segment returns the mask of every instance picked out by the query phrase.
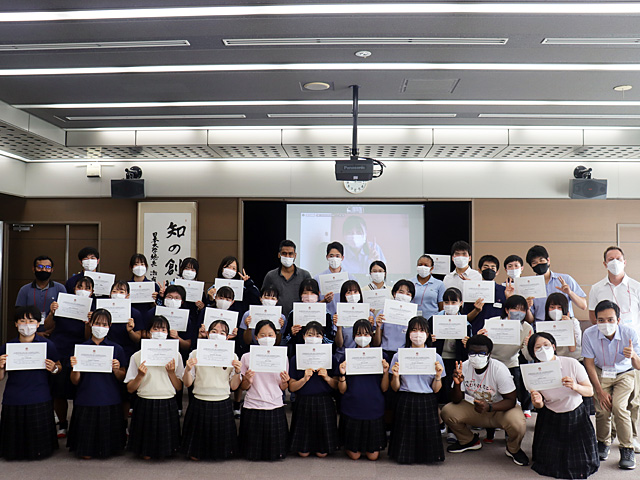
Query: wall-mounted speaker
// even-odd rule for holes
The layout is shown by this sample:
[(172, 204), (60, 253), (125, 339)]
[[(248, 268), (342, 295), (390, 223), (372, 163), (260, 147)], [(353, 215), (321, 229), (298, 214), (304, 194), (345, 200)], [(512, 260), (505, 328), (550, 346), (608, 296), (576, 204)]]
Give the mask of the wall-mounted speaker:
[(111, 198), (126, 198), (128, 199), (145, 198), (144, 179), (111, 179)]
[(598, 179), (584, 178), (582, 179), (570, 179), (570, 185), (569, 196), (573, 199), (606, 199), (607, 189), (607, 179)]

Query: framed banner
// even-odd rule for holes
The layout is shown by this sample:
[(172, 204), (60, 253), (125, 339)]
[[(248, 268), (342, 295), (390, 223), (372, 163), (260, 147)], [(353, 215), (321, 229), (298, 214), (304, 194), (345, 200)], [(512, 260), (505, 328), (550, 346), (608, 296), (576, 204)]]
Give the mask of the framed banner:
[(172, 280), (178, 275), (180, 263), (185, 257), (197, 257), (197, 202), (138, 202), (138, 220), (137, 251), (145, 254), (150, 265), (146, 276), (155, 281), (162, 283), (167, 280)]

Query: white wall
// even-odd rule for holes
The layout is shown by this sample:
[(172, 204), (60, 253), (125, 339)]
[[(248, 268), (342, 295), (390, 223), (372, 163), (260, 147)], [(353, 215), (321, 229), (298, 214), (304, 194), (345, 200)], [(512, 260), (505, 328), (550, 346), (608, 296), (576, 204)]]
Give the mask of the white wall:
[(26, 166), (24, 162), (14, 159), (2, 156), (0, 156), (0, 193), (10, 194), (18, 196), (24, 196), (25, 192)]

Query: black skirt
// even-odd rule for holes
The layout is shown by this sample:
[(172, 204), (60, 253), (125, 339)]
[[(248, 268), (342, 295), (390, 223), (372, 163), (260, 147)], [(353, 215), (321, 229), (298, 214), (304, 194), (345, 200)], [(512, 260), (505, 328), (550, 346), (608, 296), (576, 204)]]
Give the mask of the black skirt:
[(571, 412), (561, 413), (556, 413), (545, 407), (538, 410), (534, 434), (532, 452), (533, 470), (542, 475), (566, 479), (575, 479), (586, 478), (596, 472), (599, 467), (599, 460), (595, 432), (589, 417), (589, 408), (583, 403)]
[(123, 453), (126, 442), (126, 427), (121, 404), (106, 406), (84, 406), (74, 405), (68, 432), (67, 447), (79, 457), (105, 458)]
[(180, 446), (180, 423), (177, 406), (173, 397), (168, 399), (145, 399), (139, 397), (135, 404), (130, 426), (130, 435), (127, 449), (141, 456), (158, 459), (172, 456)]
[(190, 457), (209, 460), (222, 460), (230, 458), (237, 454), (238, 448), (238, 438), (231, 400), (211, 401), (200, 400), (194, 397), (190, 401), (184, 420), (182, 441), (180, 451)]
[(291, 426), (291, 452), (328, 454), (336, 451), (339, 447), (338, 443), (337, 416), (335, 404), (330, 395), (297, 395), (293, 407), (293, 412)]
[(360, 420), (349, 417), (341, 413), (339, 425), (340, 440), (341, 444), (346, 450), (357, 453), (374, 453), (385, 449), (387, 442), (385, 430), (384, 417), (372, 420)]
[(444, 451), (439, 424), (437, 395), (433, 392), (428, 394), (407, 392), (399, 392), (398, 400), (390, 442), (389, 451), (389, 456), (401, 464), (424, 463), (431, 463), (444, 461)]
[(58, 446), (58, 442), (52, 401), (28, 405), (3, 405), (0, 417), (0, 456), (8, 460), (33, 460), (49, 457)]
[(261, 460), (270, 461), (284, 459), (287, 453), (288, 433), (288, 426), (284, 406), (275, 409), (265, 410), (242, 408), (239, 431), (240, 449), (243, 457), (249, 460)]

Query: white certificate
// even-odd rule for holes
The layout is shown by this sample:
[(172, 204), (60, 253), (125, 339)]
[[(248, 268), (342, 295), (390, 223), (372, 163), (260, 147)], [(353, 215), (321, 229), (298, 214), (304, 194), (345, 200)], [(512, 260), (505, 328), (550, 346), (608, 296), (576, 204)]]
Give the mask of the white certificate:
[(357, 320), (365, 319), (366, 321), (371, 314), (369, 310), (369, 304), (365, 303), (337, 303), (337, 313), (338, 317), (337, 326), (348, 327), (352, 327)]
[(296, 370), (302, 370), (311, 369), (316, 370), (323, 368), (330, 370), (332, 367), (332, 346), (328, 344), (309, 345), (305, 344), (296, 344)]
[(431, 274), (441, 274), (445, 275), (451, 272), (451, 262), (450, 255), (443, 255), (427, 254), (434, 260), (434, 264)]
[(542, 362), (530, 364), (521, 364), (520, 367), (522, 373), (522, 377), (526, 388), (530, 391), (534, 390), (539, 391), (562, 387), (562, 377), (560, 361), (556, 360), (554, 361)]
[(234, 292), (234, 301), (243, 301), (244, 285), (244, 281), (237, 279), (230, 279), (216, 278), (215, 281), (214, 286), (217, 292), (221, 287), (226, 286), (230, 287)]
[(363, 302), (369, 304), (370, 309), (377, 311), (383, 309), (385, 300), (392, 299), (391, 290), (386, 288), (382, 289), (370, 290), (366, 289), (362, 291)]
[(92, 279), (94, 283), (94, 294), (97, 296), (110, 296), (112, 286), (115, 282), (115, 274), (104, 273), (85, 271), (83, 275)]
[(280, 330), (280, 322), (282, 315), (282, 306), (250, 305), (249, 314), (252, 318), (249, 327), (250, 329), (254, 329), (257, 323), (262, 320), (268, 320), (272, 322), (278, 331)]
[(186, 301), (195, 302), (202, 301), (204, 289), (204, 282), (200, 281), (180, 279), (174, 279), (174, 284), (182, 286), (186, 292)]
[(331, 273), (322, 275), (319, 275), (320, 290), (323, 295), (333, 292), (337, 299), (343, 283), (350, 279), (347, 272), (334, 273), (336, 274)]
[(130, 289), (130, 299), (132, 303), (151, 303), (155, 302), (152, 296), (155, 291), (155, 283), (150, 281), (151, 282), (128, 282)]
[(382, 359), (382, 347), (370, 347), (368, 348), (345, 348), (346, 360), (346, 373), (349, 375), (376, 374), (383, 374)]
[(176, 331), (183, 332), (187, 330), (189, 315), (190, 311), (188, 309), (174, 308), (170, 308), (163, 306), (157, 306), (155, 312), (155, 316), (164, 316), (169, 322), (171, 329)]
[(280, 346), (266, 347), (268, 346), (250, 345), (250, 369), (255, 372), (272, 373), (279, 373), (287, 370), (287, 347)]
[(40, 370), (46, 368), (45, 364), (47, 351), (47, 342), (15, 343), (11, 342), (6, 344), (6, 348), (7, 358), (5, 367), (7, 371), (26, 370)]
[(463, 286), (463, 302), (468, 303), (473, 303), (481, 297), (483, 299), (485, 304), (494, 303), (495, 293), (495, 282), (491, 281), (482, 281), (466, 280), (462, 282)]
[(435, 348), (398, 348), (398, 355), (399, 371), (400, 375), (436, 375), (435, 363), (437, 360)]
[(384, 305), (384, 311), (385, 323), (395, 324), (404, 326), (408, 325), (410, 319), (417, 315), (417, 304), (387, 299)]
[(176, 339), (165, 340), (143, 339), (141, 341), (141, 355), (140, 359), (141, 363), (146, 361), (146, 366), (165, 366), (172, 360), (176, 360), (178, 356), (179, 341)]
[(59, 306), (54, 315), (83, 321), (88, 321), (88, 314), (91, 308), (92, 302), (93, 301), (91, 297), (80, 297), (80, 296), (63, 293), (59, 293), (58, 296), (57, 302)]
[(433, 315), (433, 333), (437, 340), (444, 339), (463, 339), (467, 334), (467, 315)]
[(127, 323), (131, 317), (131, 299), (121, 299), (117, 298), (115, 299), (96, 299), (96, 307), (108, 310), (110, 312), (112, 319), (112, 323)]
[(213, 322), (217, 320), (221, 320), (228, 324), (229, 331), (230, 335), (237, 326), (238, 317), (239, 313), (234, 311), (229, 310), (225, 310), (208, 307), (207, 306), (205, 310), (204, 321), (205, 328), (208, 332), (209, 327)]
[(196, 355), (197, 361), (197, 366), (231, 367), (234, 356), (235, 342), (226, 340), (198, 339), (197, 342), (197, 351)]
[(519, 277), (515, 279), (515, 293), (526, 298), (532, 297), (537, 298), (546, 298), (547, 296), (546, 286), (544, 278), (544, 275), (537, 276)]
[(293, 325), (305, 326), (312, 321), (317, 321), (324, 327), (326, 320), (326, 303), (309, 303), (295, 302), (293, 305)]
[(513, 320), (497, 318), (486, 319), (484, 328), (487, 329), (487, 334), (494, 344), (503, 345), (521, 345), (521, 322), (517, 320)]
[(114, 350), (114, 346), (90, 345), (75, 345), (74, 355), (77, 360), (77, 364), (73, 367), (73, 371), (84, 372), (111, 373)]
[(569, 320), (563, 321), (536, 321), (536, 332), (548, 332), (555, 338), (557, 347), (570, 347), (575, 346), (575, 338), (573, 321)]

